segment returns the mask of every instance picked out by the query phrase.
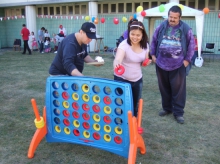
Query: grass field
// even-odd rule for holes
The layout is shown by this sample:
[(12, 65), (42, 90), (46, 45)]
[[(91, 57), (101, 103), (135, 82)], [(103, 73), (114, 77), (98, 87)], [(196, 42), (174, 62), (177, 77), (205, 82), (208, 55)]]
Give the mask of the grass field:
[[(187, 100), (185, 110), (185, 125), (178, 124), (171, 115), (159, 118), (158, 113), (161, 108), (161, 101), (155, 71), (155, 65), (151, 65), (147, 68), (143, 68), (144, 80), (144, 87), (142, 96), (144, 101), (142, 124), (144, 130), (143, 137), (146, 145), (147, 151), (146, 155), (137, 154), (137, 164), (220, 164), (220, 96), (220, 59), (213, 62), (205, 62), (201, 68), (193, 67), (187, 79)], [(33, 121), (35, 118), (31, 104), (30, 99), (35, 97), (41, 114), (45, 101), (45, 87), (46, 79), (49, 75), (48, 70), (55, 54), (40, 54), (34, 51), (32, 55), (22, 55), (19, 51), (0, 51), (0, 134), (0, 164), (99, 164), (127, 164), (127, 159), (100, 149), (75, 144), (61, 143), (47, 143), (44, 138), (36, 150), (34, 159), (27, 159), (27, 153), (30, 142), (36, 129)], [(84, 75), (98, 77), (113, 79), (113, 70), (112, 66), (113, 56), (110, 54), (102, 54), (106, 64), (102, 67), (97, 67), (85, 65)], [(95, 57), (95, 55), (90, 56)]]

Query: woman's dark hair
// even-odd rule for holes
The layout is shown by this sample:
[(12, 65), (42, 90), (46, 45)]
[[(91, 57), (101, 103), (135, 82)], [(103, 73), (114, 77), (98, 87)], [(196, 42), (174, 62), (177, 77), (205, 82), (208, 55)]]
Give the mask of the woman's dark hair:
[(176, 5), (174, 6), (173, 6), (169, 9), (168, 14), (169, 15), (170, 15), (170, 11), (175, 13), (179, 13), (181, 18), (182, 14), (182, 11), (180, 7)]
[(131, 24), (135, 21), (139, 21), (135, 18), (132, 18), (128, 23), (128, 28), (129, 28)]
[(128, 30), (128, 37), (127, 42), (131, 47), (130, 32), (130, 31), (134, 30), (138, 30), (137, 29), (141, 31), (142, 33), (142, 38), (140, 42), (140, 47), (144, 49), (147, 49), (147, 43), (149, 43), (148, 36), (146, 32), (145, 28), (142, 22), (138, 21), (134, 21), (136, 22), (133, 22), (130, 26)]

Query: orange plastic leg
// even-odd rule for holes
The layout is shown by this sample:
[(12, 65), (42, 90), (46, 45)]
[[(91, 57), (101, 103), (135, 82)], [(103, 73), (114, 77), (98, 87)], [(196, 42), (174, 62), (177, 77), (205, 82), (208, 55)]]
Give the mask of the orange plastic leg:
[(137, 147), (138, 149), (139, 147), (141, 155), (146, 153), (146, 149), (144, 141), (142, 137), (139, 133), (138, 131), (138, 127), (141, 127), (141, 120), (142, 112), (143, 100), (141, 99), (139, 103), (138, 116), (138, 120), (134, 115), (133, 117), (131, 111), (128, 111), (128, 120), (129, 126), (130, 142), (129, 153), (128, 160), (128, 164), (135, 164), (137, 152)]
[(138, 127), (141, 127), (142, 115), (143, 103), (143, 99), (140, 99), (139, 101), (138, 114), (137, 120), (138, 124)]
[[(46, 107), (44, 107), (43, 112), (43, 118), (45, 123), (43, 128), (37, 129), (33, 137), (29, 147), (28, 153), (27, 157), (28, 155), (28, 158), (32, 158), (34, 157), (34, 153), (36, 149), (41, 141), (46, 135), (47, 133), (46, 118)], [(36, 109), (35, 106), (34, 108)]]

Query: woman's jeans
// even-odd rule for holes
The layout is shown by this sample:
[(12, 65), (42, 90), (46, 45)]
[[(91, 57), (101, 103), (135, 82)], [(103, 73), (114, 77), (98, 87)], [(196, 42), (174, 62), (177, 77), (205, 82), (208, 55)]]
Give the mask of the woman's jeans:
[(143, 85), (143, 80), (142, 78), (135, 82), (132, 82), (124, 79), (120, 77), (114, 75), (114, 80), (119, 81), (126, 82), (130, 84), (132, 89), (133, 100), (134, 116), (137, 117), (138, 111), (138, 106), (140, 98), (141, 98)]

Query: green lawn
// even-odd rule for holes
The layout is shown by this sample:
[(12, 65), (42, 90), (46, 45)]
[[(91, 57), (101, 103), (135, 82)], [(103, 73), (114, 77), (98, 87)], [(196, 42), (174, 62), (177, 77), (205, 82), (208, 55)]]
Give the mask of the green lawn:
[[(220, 164), (220, 96), (220, 60), (215, 60), (215, 62), (205, 62), (201, 68), (193, 67), (187, 79), (187, 100), (185, 110), (185, 125), (178, 124), (171, 115), (159, 118), (158, 113), (161, 108), (161, 101), (155, 71), (155, 65), (151, 65), (147, 68), (143, 68), (144, 78), (144, 87), (142, 96), (144, 100), (142, 123), (144, 130), (143, 136), (147, 150), (146, 154), (142, 155), (138, 152), (136, 160), (138, 164)], [(28, 159), (27, 154), (30, 142), (36, 129), (34, 122), (35, 117), (33, 111), (30, 100), (35, 97), (41, 114), (45, 101), (45, 89), (46, 79), (49, 75), (48, 70), (55, 54), (40, 54), (34, 51), (32, 55), (23, 55), (17, 51), (0, 51), (0, 134), (0, 164), (92, 164), (127, 164), (127, 159), (103, 150), (91, 147), (74, 144), (62, 143), (47, 143), (44, 138), (36, 150), (34, 159)], [(113, 70), (112, 66), (113, 56), (110, 54), (102, 54), (106, 64), (102, 67), (96, 67), (85, 64), (84, 75), (98, 77), (113, 79)]]

